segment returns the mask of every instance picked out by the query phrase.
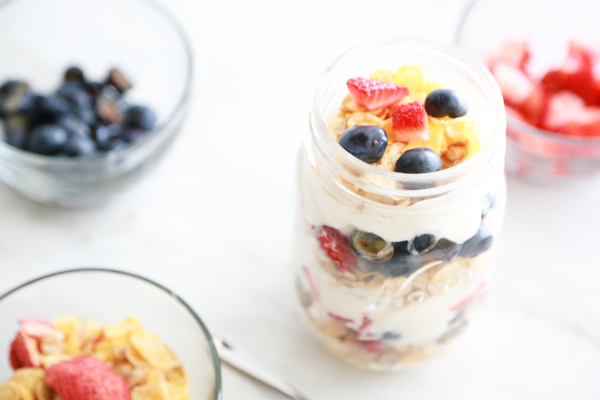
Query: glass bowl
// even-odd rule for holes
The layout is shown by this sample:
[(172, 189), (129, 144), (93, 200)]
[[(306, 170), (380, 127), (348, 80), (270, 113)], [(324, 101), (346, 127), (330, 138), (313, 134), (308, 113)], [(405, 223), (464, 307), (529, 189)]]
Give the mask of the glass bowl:
[[(600, 33), (597, 16), (600, 12), (600, 2), (592, 2), (585, 0), (474, 0), (466, 9), (455, 40), (459, 46), (486, 64), (490, 50), (497, 48), (505, 39), (520, 39), (529, 42), (533, 55), (530, 64), (530, 70), (534, 76), (539, 76), (551, 69), (559, 67), (565, 58), (569, 39), (576, 39), (594, 48), (600, 48)], [(600, 170), (600, 138), (579, 138), (567, 136), (534, 127), (508, 114), (506, 167), (508, 172), (531, 180), (547, 182), (559, 181), (598, 174)]]
[[(19, 329), (18, 320), (25, 318), (36, 318), (50, 320), (62, 315), (77, 315), (94, 321), (100, 326), (118, 323), (130, 316), (136, 317), (147, 331), (156, 333), (164, 343), (171, 347), (188, 370), (191, 398), (195, 400), (221, 400), (221, 382), (220, 361), (210, 333), (200, 318), (187, 303), (170, 290), (151, 280), (132, 274), (115, 270), (96, 268), (87, 268), (62, 271), (32, 280), (0, 296), (0, 353), (2, 348), (8, 351), (11, 342)], [(5, 381), (13, 375), (7, 359), (0, 362), (0, 383)]]
[(103, 202), (113, 193), (130, 184), (159, 159), (165, 152), (181, 127), (187, 113), (193, 72), (192, 52), (187, 38), (180, 25), (161, 6), (149, 0), (9, 0), (0, 2), (0, 83), (9, 78), (23, 79), (37, 92), (44, 94), (57, 88), (66, 68), (77, 64), (93, 79), (102, 80), (113, 66), (120, 69), (133, 82), (133, 89), (128, 92), (127, 98), (130, 103), (150, 106), (157, 113), (157, 123), (154, 129), (141, 140), (127, 148), (85, 158), (68, 158), (45, 156), (21, 150), (0, 141), (0, 180), (27, 197), (43, 203), (71, 207), (89, 206)]

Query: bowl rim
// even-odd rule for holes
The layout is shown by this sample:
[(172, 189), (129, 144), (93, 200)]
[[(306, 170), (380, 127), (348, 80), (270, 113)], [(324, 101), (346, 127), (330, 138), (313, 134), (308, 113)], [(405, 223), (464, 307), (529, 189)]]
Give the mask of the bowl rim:
[(76, 273), (81, 273), (96, 272), (120, 275), (140, 280), (157, 288), (168, 294), (172, 298), (179, 302), (197, 322), (204, 334), (208, 342), (215, 374), (215, 379), (213, 393), (213, 400), (221, 400), (222, 390), (221, 363), (212, 335), (203, 321), (195, 311), (184, 299), (168, 288), (153, 280), (137, 274), (121, 270), (97, 267), (84, 267), (80, 268), (68, 269), (49, 273), (32, 279), (24, 283), (18, 285), (0, 295), (0, 302), (8, 297), (24, 288), (41, 281), (58, 276)]
[[(108, 158), (122, 155), (125, 157), (141, 148), (146, 144), (153, 141), (162, 132), (168, 129), (172, 123), (177, 121), (178, 116), (185, 113), (191, 98), (194, 74), (195, 62), (194, 54), (189, 37), (179, 20), (162, 4), (155, 0), (131, 0), (156, 11), (176, 32), (184, 49), (186, 62), (188, 69), (182, 94), (174, 107), (161, 124), (154, 127), (138, 141), (124, 148), (103, 153), (99, 153), (86, 157), (61, 157), (39, 154), (11, 146), (0, 139), (0, 154), (4, 152), (11, 153), (24, 160), (33, 163), (75, 166), (92, 161), (103, 161)], [(8, 6), (22, 0), (0, 0), (0, 13)], [(0, 124), (0, 132), (3, 132), (2, 122)]]
[[(600, 146), (600, 138), (575, 136), (566, 135), (536, 127), (517, 118), (507, 113), (507, 123), (508, 127), (517, 130), (521, 133), (527, 134), (538, 138), (566, 145), (572, 145), (588, 147), (589, 146)], [(457, 26), (454, 40), (454, 44), (466, 52), (469, 52), (462, 46), (462, 39), (464, 36), (464, 29), (471, 14), (477, 5), (485, 0), (470, 0), (464, 7), (460, 15)], [(485, 64), (484, 61), (479, 60)]]

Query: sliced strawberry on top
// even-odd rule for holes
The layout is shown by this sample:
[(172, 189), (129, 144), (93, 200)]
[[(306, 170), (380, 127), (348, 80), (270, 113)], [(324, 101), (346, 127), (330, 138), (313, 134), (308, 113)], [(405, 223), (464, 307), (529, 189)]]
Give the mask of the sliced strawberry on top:
[(406, 87), (360, 77), (352, 78), (347, 81), (347, 86), (350, 92), (352, 98), (358, 107), (368, 110), (375, 110), (387, 107), (398, 103), (410, 93)]
[(579, 113), (584, 111), (585, 107), (585, 102), (578, 96), (571, 92), (563, 91), (550, 96), (547, 107), (546, 113), (542, 122), (542, 128), (547, 130), (556, 131), (565, 126)]
[(25, 366), (21, 363), (21, 362), (17, 353), (17, 340), (15, 339), (12, 343), (10, 349), (9, 358), (11, 366), (14, 371)]
[(524, 41), (514, 40), (505, 40), (500, 47), (496, 49), (490, 54), (488, 63), (491, 71), (499, 64), (507, 64), (516, 68), (524, 72), (526, 71), (528, 62), (531, 56), (528, 43)]
[(351, 250), (349, 242), (349, 238), (338, 230), (329, 226), (323, 225), (314, 229), (321, 248), (336, 264), (337, 268), (342, 271), (349, 271), (356, 260), (356, 256)]
[(374, 353), (372, 354), (380, 353), (383, 347), (383, 342), (379, 340), (359, 340), (358, 343), (369, 353)]
[(393, 130), (396, 140), (401, 142), (420, 141), (424, 141), (429, 139), (427, 114), (422, 103), (418, 101), (399, 105), (393, 108), (392, 113)]
[(37, 342), (37, 341), (22, 330), (17, 335), (11, 346), (10, 360), (12, 365), (20, 365), (20, 367), (25, 367), (40, 368), (39, 352)]
[(498, 64), (493, 70), (493, 74), (499, 86), (506, 104), (513, 106), (519, 106), (528, 98), (534, 89), (534, 85), (531, 79), (520, 70), (513, 66), (508, 64)]
[(39, 339), (51, 339), (59, 341), (63, 340), (65, 335), (59, 330), (54, 327), (49, 321), (37, 319), (21, 319), (19, 322), (26, 333), (30, 336)]

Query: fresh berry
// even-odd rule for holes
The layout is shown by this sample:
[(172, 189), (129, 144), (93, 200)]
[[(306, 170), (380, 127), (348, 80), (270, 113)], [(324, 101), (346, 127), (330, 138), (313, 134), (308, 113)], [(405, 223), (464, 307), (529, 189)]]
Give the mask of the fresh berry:
[(36, 368), (40, 367), (38, 345), (35, 339), (30, 336), (22, 329), (17, 335), (11, 346), (11, 353), (10, 357), (12, 365), (19, 365), (22, 367), (29, 367)]
[(67, 115), (60, 119), (57, 123), (66, 130), (68, 134), (89, 137), (91, 136), (91, 130), (88, 124), (85, 123), (78, 118), (72, 115)]
[(564, 127), (575, 117), (584, 111), (585, 107), (585, 102), (578, 96), (571, 92), (563, 91), (558, 93), (551, 95), (548, 101), (547, 108), (542, 124), (542, 128), (553, 131), (557, 131)]
[(408, 242), (407, 249), (411, 254), (416, 255), (423, 255), (428, 253), (432, 249), (433, 249), (437, 242), (437, 240), (435, 236), (431, 234), (424, 234), (416, 237), (412, 240)]
[(375, 262), (383, 262), (388, 260), (393, 256), (394, 252), (393, 245), (389, 242), (387, 242), (382, 238), (372, 233), (356, 230), (350, 236), (350, 246), (353, 252), (359, 257)]
[(524, 72), (526, 71), (528, 62), (531, 56), (528, 43), (523, 41), (511, 40), (507, 40), (502, 43), (501, 47), (495, 50), (490, 56), (488, 62), (491, 71), (494, 71), (496, 65), (501, 64), (507, 64)]
[(437, 118), (447, 117), (454, 118), (458, 118), (466, 115), (468, 111), (468, 104), (466, 100), (459, 95), (456, 91), (449, 89), (436, 89), (427, 95), (424, 105), (427, 115)]
[(126, 143), (131, 144), (135, 143), (147, 135), (147, 131), (142, 129), (129, 127), (125, 127), (121, 132), (119, 138), (126, 142)]
[(507, 104), (514, 106), (520, 106), (532, 93), (535, 87), (534, 82), (520, 70), (508, 64), (499, 64), (493, 69), (493, 74)]
[(574, 114), (568, 124), (562, 128), (557, 131), (571, 136), (584, 137), (600, 137), (600, 107), (588, 106), (576, 114)]
[(123, 140), (118, 138), (112, 138), (102, 147), (102, 151), (109, 152), (123, 149), (129, 146), (129, 144)]
[(95, 130), (94, 135), (93, 135), (96, 142), (99, 150), (104, 151), (108, 146), (109, 141), (113, 138), (117, 137), (121, 134), (122, 130), (121, 126), (116, 124), (112, 124), (106, 126), (102, 125), (98, 126)]
[(35, 97), (32, 113), (32, 120), (35, 125), (50, 123), (52, 123), (68, 114), (70, 110), (70, 103), (65, 99), (55, 94), (48, 96), (41, 96), (39, 95)]
[(348, 79), (347, 86), (352, 98), (358, 107), (368, 110), (375, 110), (390, 106), (398, 103), (410, 93), (406, 87), (360, 77)]
[(42, 125), (34, 129), (30, 134), (27, 143), (27, 149), (35, 153), (47, 155), (54, 155), (59, 153), (66, 142), (68, 138), (68, 134), (66, 130), (60, 126), (48, 124), (50, 125)]
[(28, 112), (33, 106), (35, 97), (28, 84), (22, 81), (10, 80), (2, 85), (0, 88), (0, 118), (12, 114)]
[(347, 151), (355, 157), (367, 163), (374, 163), (381, 159), (387, 147), (388, 141), (387, 134), (383, 128), (378, 126), (360, 125), (346, 129), (339, 138), (339, 144)]
[(130, 389), (124, 378), (117, 373), (113, 368), (98, 359), (89, 356), (77, 358), (59, 363), (53, 366), (46, 371), (46, 380), (52, 389), (65, 400), (130, 400)]
[(85, 77), (83, 72), (82, 69), (76, 66), (71, 66), (73, 67), (68, 68), (65, 73), (64, 78), (67, 81), (77, 82), (84, 83), (85, 81)]
[(442, 163), (438, 154), (429, 148), (422, 147), (409, 150), (403, 153), (396, 163), (395, 171), (400, 173), (415, 174), (427, 173), (440, 171), (442, 168)]
[(99, 117), (107, 124), (122, 124), (124, 120), (124, 115), (127, 109), (127, 105), (122, 98), (120, 93), (111, 85), (105, 86), (97, 97), (96, 104), (96, 110)]
[(490, 249), (493, 243), (493, 238), (488, 232), (486, 228), (482, 225), (476, 234), (471, 238), (464, 243), (460, 252), (460, 256), (464, 258), (473, 258)]
[(338, 269), (342, 271), (349, 271), (356, 260), (356, 255), (351, 251), (348, 237), (335, 228), (323, 225), (314, 229), (321, 248), (336, 264)]
[(408, 241), (402, 241), (393, 243), (394, 250), (394, 254), (390, 260), (382, 263), (374, 264), (378, 272), (387, 277), (395, 277), (408, 276), (420, 268), (424, 263), (423, 256), (411, 254), (408, 250)]
[(71, 157), (85, 157), (93, 155), (96, 151), (96, 144), (89, 136), (77, 135), (70, 135), (68, 139), (62, 148), (62, 152)]
[(115, 68), (114, 68), (109, 71), (109, 75), (106, 83), (112, 84), (117, 90), (122, 93), (132, 88), (132, 85), (129, 80), (125, 78), (121, 71)]
[(536, 85), (525, 100), (518, 106), (517, 110), (525, 119), (530, 124), (536, 126), (540, 126), (545, 117), (548, 103), (550, 96), (548, 92), (540, 85)]
[(149, 108), (144, 106), (131, 106), (127, 111), (125, 117), (125, 124), (131, 127), (146, 130), (151, 130), (154, 126), (156, 122), (156, 116), (154, 112)]
[(383, 340), (395, 341), (400, 339), (403, 336), (399, 333), (388, 331), (383, 334), (382, 339)]
[(393, 108), (392, 113), (393, 130), (396, 140), (402, 142), (407, 142), (421, 140), (428, 140), (429, 138), (427, 116), (424, 106), (421, 102), (410, 102), (412, 103), (401, 104)]
[(25, 145), (27, 136), (26, 137), (26, 132), (24, 128), (20, 128), (6, 128), (5, 135), (4, 139), (6, 143), (14, 147), (18, 148), (23, 149)]
[(359, 340), (358, 343), (369, 353), (373, 353), (375, 354), (380, 353), (383, 347), (383, 342), (378, 340)]
[(66, 81), (60, 87), (56, 93), (71, 104), (70, 105), (76, 109), (84, 108), (87, 109), (92, 107), (92, 99), (86, 91), (85, 85), (78, 82)]
[(34, 338), (41, 339), (48, 339), (60, 341), (64, 340), (64, 334), (59, 330), (54, 327), (49, 321), (38, 319), (21, 319), (19, 322), (24, 332), (28, 335)]
[(459, 255), (463, 244), (456, 243), (447, 239), (443, 238), (438, 240), (435, 246), (428, 254), (434, 259), (438, 261), (442, 261), (446, 262), (450, 260)]
[(15, 339), (11, 344), (9, 354), (9, 358), (10, 364), (13, 370), (16, 370), (24, 367), (21, 362), (17, 353), (17, 340)]

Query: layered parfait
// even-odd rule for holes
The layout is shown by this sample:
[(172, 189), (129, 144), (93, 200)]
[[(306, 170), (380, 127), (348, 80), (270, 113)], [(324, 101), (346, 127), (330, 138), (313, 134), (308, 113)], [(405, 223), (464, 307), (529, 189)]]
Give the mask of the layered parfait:
[(146, 332), (136, 318), (129, 318), (120, 323), (100, 328), (92, 321), (76, 316), (64, 316), (51, 321), (32, 319), (20, 320), (21, 327), (10, 347), (9, 360), (15, 374), (0, 386), (0, 400), (190, 400), (187, 370), (179, 361), (176, 355), (154, 334)]
[[(328, 130), (339, 146), (352, 156), (374, 168), (355, 171), (356, 180), (329, 173), (310, 155), (299, 166), (300, 198), (294, 257), (298, 290), (304, 312), (318, 338), (331, 350), (344, 360), (359, 366), (379, 370), (393, 370), (427, 358), (448, 344), (467, 327), (471, 313), (481, 301), (488, 284), (490, 273), (490, 257), (502, 212), (504, 184), (501, 162), (480, 184), (454, 191), (436, 191), (444, 184), (436, 178), (468, 161), (482, 149), (482, 139), (463, 93), (426, 78), (419, 66), (402, 64), (397, 70), (379, 70), (366, 77), (351, 77), (346, 83), (348, 93), (340, 104), (338, 114), (329, 121)], [(414, 179), (394, 181), (395, 176)]]

